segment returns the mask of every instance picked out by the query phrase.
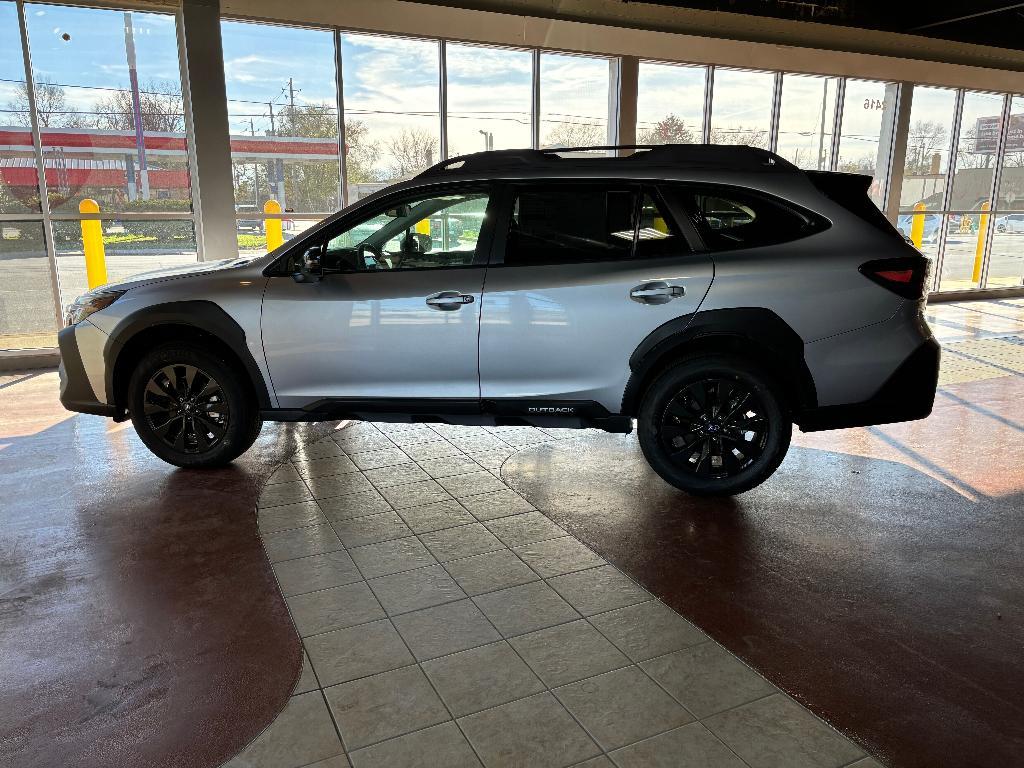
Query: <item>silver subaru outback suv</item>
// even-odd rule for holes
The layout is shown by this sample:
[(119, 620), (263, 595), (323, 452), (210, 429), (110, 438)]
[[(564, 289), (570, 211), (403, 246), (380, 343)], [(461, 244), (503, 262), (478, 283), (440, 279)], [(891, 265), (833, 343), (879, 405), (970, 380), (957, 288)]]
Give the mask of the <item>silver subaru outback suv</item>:
[(649, 465), (667, 482), (694, 495), (743, 493), (771, 476), (786, 455), (794, 423), (806, 431), (919, 419), (931, 413), (940, 353), (923, 316), (929, 264), (872, 205), (867, 176), (804, 171), (765, 150), (736, 146), (670, 145), (642, 148), (618, 157), (569, 151), (494, 151), (453, 158), (352, 205), (262, 258), (199, 264), (100, 287), (74, 302), (61, 335), (61, 401), (70, 410), (132, 420), (141, 439), (159, 458), (184, 468), (223, 465), (250, 448), (264, 421), (310, 421), (346, 418), (551, 427), (592, 427), (625, 434), (635, 427)]

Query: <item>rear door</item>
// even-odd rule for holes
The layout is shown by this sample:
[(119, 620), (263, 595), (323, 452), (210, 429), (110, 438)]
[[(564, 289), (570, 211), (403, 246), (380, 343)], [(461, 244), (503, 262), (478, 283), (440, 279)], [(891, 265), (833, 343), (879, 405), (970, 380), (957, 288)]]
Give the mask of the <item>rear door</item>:
[(529, 411), (527, 400), (543, 400), (555, 404), (598, 404), (617, 414), (630, 372), (629, 357), (648, 334), (673, 319), (695, 312), (709, 287), (714, 272), (710, 256), (692, 250), (698, 241), (691, 225), (680, 216), (675, 216), (653, 188), (619, 182), (576, 182), (546, 181), (510, 185), (506, 190), (502, 212), (498, 220), (492, 262), (487, 275), (481, 317), (480, 350), (481, 397), (501, 402), (505, 412)]

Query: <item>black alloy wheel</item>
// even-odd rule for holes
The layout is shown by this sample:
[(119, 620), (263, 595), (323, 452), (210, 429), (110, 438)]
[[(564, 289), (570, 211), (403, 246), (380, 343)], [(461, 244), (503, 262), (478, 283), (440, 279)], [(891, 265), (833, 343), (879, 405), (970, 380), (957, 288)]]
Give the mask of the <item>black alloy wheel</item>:
[(146, 421), (156, 436), (175, 451), (186, 454), (196, 454), (211, 450), (223, 439), (229, 425), (230, 411), (220, 384), (209, 374), (194, 365), (179, 364), (162, 367), (150, 377), (144, 393), (144, 410)]
[(251, 383), (241, 365), (215, 350), (187, 343), (170, 343), (154, 349), (143, 356), (136, 365), (128, 385), (128, 410), (139, 437), (154, 454), (166, 462), (181, 467), (212, 467), (225, 465), (247, 450), (254, 442), (262, 427), (259, 408)]
[(750, 490), (772, 475), (785, 457), (791, 439), (792, 421), (776, 381), (762, 370), (747, 361), (733, 356), (710, 354), (678, 362), (662, 371), (645, 390), (637, 416), (638, 438), (645, 458), (662, 479), (679, 489), (696, 496), (730, 496)]
[(686, 385), (666, 406), (662, 414), (659, 438), (673, 463), (685, 471), (704, 478), (721, 479), (736, 475), (751, 466), (763, 453), (768, 437), (769, 425), (761, 399), (750, 387), (741, 381), (715, 378), (695, 381)]

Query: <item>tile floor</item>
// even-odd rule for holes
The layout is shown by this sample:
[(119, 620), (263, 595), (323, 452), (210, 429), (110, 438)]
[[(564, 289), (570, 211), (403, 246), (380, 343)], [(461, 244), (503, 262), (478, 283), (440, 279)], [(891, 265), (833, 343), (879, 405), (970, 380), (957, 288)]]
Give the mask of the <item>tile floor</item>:
[(522, 427), (490, 428), (354, 423), (303, 449), (273, 475), (257, 509), (258, 527), (305, 649), (303, 674), (286, 709), (230, 766), (397, 768), (404, 766), (589, 766), (644, 766), (869, 768), (877, 762), (532, 507), (502, 482), (498, 466), (520, 448), (579, 434)]

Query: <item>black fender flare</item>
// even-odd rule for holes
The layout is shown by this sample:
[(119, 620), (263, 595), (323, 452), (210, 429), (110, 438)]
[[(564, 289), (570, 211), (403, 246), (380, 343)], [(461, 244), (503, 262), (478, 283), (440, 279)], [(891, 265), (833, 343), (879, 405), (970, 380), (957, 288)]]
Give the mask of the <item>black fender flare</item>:
[(715, 337), (737, 339), (756, 345), (773, 364), (776, 371), (784, 371), (786, 379), (796, 388), (797, 409), (801, 411), (815, 407), (817, 402), (813, 379), (804, 359), (804, 341), (781, 317), (769, 309), (752, 307), (701, 310), (670, 320), (650, 333), (636, 348), (629, 359), (631, 373), (624, 392), (621, 413), (636, 415), (644, 387), (652, 374), (663, 362), (672, 358), (686, 346), (695, 343), (714, 342)]
[(115, 374), (118, 357), (131, 340), (141, 332), (162, 325), (182, 325), (189, 326), (215, 337), (231, 349), (241, 362), (250, 379), (261, 409), (271, 408), (270, 396), (264, 376), (248, 348), (244, 330), (231, 316), (215, 303), (207, 300), (191, 300), (157, 304), (142, 308), (119, 321), (110, 334), (104, 346), (105, 384), (107, 403), (116, 403)]

